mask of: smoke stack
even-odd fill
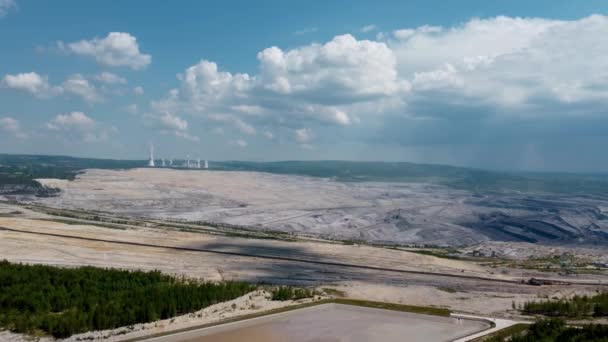
[[[148,166],[151,167],[155,167],[154,156],[154,146],[151,142],[150,145],[150,149],[149,154],[150,152]]]

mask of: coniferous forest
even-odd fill
[[[280,286],[272,291],[272,300],[286,301],[287,300],[297,300],[305,298],[309,298],[314,296],[314,291],[309,289],[294,288],[290,286]]]
[[[495,337],[488,340],[490,342],[502,342],[506,341],[513,342],[550,342],[554,341],[575,342],[604,342],[608,341],[608,325],[591,324],[582,326],[567,326],[566,322],[562,319],[556,318],[540,320],[536,322],[523,332],[507,337]]]
[[[521,312],[531,315],[542,315],[550,317],[580,318],[591,317],[608,317],[608,291],[594,296],[575,296],[571,299],[525,302]]]
[[[23,265],[0,261],[0,327],[22,333],[47,333],[60,338],[87,331],[109,329],[168,318],[178,315],[196,311],[213,304],[233,299],[245,294],[255,289],[252,285],[240,282],[211,283],[187,281],[162,274],[158,271],[142,272],[85,267],[70,269],[39,265]]]

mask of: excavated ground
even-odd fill
[[[129,269],[160,270],[166,273],[210,280],[240,280],[255,283],[287,284],[336,288],[351,297],[372,300],[423,305],[445,306],[453,309],[482,314],[505,313],[510,309],[513,300],[518,302],[539,297],[568,296],[574,293],[592,293],[599,289],[605,289],[606,277],[591,275],[562,277],[555,274],[525,270],[507,269],[502,271],[467,261],[446,259],[399,250],[355,245],[344,245],[310,241],[304,242],[250,239],[147,228],[113,229],[75,222],[66,223],[51,221],[53,217],[12,205],[0,204],[0,249],[3,258],[10,261],[73,267],[83,265]],[[568,282],[586,282],[590,285],[572,285],[534,286],[519,284],[518,280],[531,277],[555,277]]]
[[[478,194],[431,184],[413,183],[348,183],[310,177],[277,175],[267,173],[156,169],[134,169],[130,170],[88,170],[73,181],[47,179],[39,181],[47,186],[62,189],[58,197],[34,199],[39,203],[56,207],[97,210],[133,216],[223,223],[345,240],[358,240],[383,243],[463,246],[486,241],[513,241],[559,245],[576,244],[605,246],[608,242],[608,201],[598,198],[541,194],[499,193]]]

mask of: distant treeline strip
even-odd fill
[[[0,227],[1,230],[27,234],[39,235],[81,240],[145,247],[159,248],[184,251],[193,252],[209,253],[236,256],[285,261],[320,265],[344,267],[380,271],[408,274],[428,275],[433,276],[475,280],[501,283],[524,284],[522,281],[466,275],[446,273],[430,272],[398,269],[347,263],[313,260],[289,257],[265,255],[248,253],[223,251],[210,249],[185,247],[163,245],[124,241],[84,237],[46,232],[39,232],[27,231],[4,227]],[[597,284],[596,285],[608,285],[608,284]]]
[[[520,325],[516,328],[517,332],[508,335],[506,330],[504,334],[497,334],[493,337],[483,341],[494,342],[503,342],[507,341],[512,342],[549,342],[553,341],[574,342],[604,342],[608,341],[608,326],[600,324],[588,324],[580,326],[568,326],[563,319],[549,319],[539,320],[525,329]]]
[[[416,182],[440,184],[455,188],[478,192],[511,190],[527,192],[549,192],[553,193],[595,195],[604,198],[608,192],[608,173],[588,174],[523,172],[503,172],[451,166],[402,162],[374,162],[326,160],[324,161],[286,161],[276,162],[216,161],[211,163],[212,170],[268,172],[276,174],[295,175],[330,178],[342,181]],[[12,184],[24,184],[36,178],[51,178],[72,179],[83,169],[128,169],[146,166],[146,160],[121,160],[82,158],[62,156],[0,154],[0,189],[3,183]]]
[[[196,311],[213,304],[233,299],[255,290],[254,286],[240,282],[210,283],[179,279],[153,271],[149,272],[117,270],[86,267],[71,269],[40,265],[23,265],[0,261],[0,326],[20,333],[35,333],[40,330],[59,338],[64,338],[73,334],[94,330],[103,330],[158,320]]]
[[[575,296],[569,299],[540,301],[532,301],[524,303],[521,309],[523,313],[531,315],[542,315],[550,317],[582,318],[591,317],[608,317],[608,292],[604,292],[593,296]]]

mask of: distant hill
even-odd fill
[[[53,190],[44,188],[33,180],[39,178],[47,178],[72,179],[82,170],[88,168],[121,169],[138,167],[145,163],[143,161],[82,158],[64,156],[22,155],[0,154],[0,195],[13,194],[35,194],[39,196],[43,196],[52,195]]]
[[[89,168],[115,169],[120,168],[130,168],[141,167],[147,163],[141,160],[123,160],[105,159],[83,158],[64,156],[32,155],[24,155],[0,154],[0,167],[16,167],[33,172],[57,172],[57,178],[66,178],[61,175],[74,170],[80,170]]]
[[[469,190],[475,192],[500,191],[544,192],[602,196],[608,196],[608,174],[535,173],[529,172],[501,172],[433,164],[419,164],[404,162],[365,162],[343,161],[303,161],[257,162],[228,161],[210,163],[213,170],[270,172],[277,174],[300,175],[329,178],[340,181],[354,182],[365,181],[392,182],[425,182],[445,185],[453,188]],[[35,186],[34,178],[49,178],[72,179],[83,169],[91,168],[112,169],[125,169],[146,166],[146,160],[123,160],[80,158],[64,156],[24,155],[0,154],[0,186],[7,184],[24,184]]]
[[[509,191],[532,192],[547,192],[589,195],[608,195],[608,174],[535,173],[531,172],[502,172],[452,166],[429,164],[420,164],[404,162],[364,162],[342,161],[310,161],[258,162],[249,162],[234,161],[230,162],[213,163],[215,168],[227,170],[259,171],[280,174],[289,174],[331,178],[342,181],[418,182],[425,182],[441,184],[455,188],[473,191]]]

